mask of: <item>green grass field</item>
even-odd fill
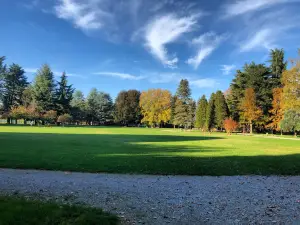
[[[0,130],[0,167],[10,168],[37,169],[96,172],[121,173],[154,174],[212,175],[272,174],[293,175],[300,175],[300,141],[236,135],[228,136],[224,134],[204,134],[200,132],[186,132],[170,129],[128,128],[99,127],[95,128],[73,127],[54,127],[50,128],[40,127],[2,126]]]
[[[104,212],[100,209],[79,206],[59,205],[52,203],[48,203],[37,201],[27,200],[23,198],[7,197],[0,196],[0,225],[15,225],[19,224],[34,225],[94,225],[98,224],[105,225],[118,225],[118,219],[117,217]]]

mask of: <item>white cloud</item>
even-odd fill
[[[92,74],[99,75],[114,77],[123,79],[132,80],[139,80],[147,78],[144,76],[137,76],[130,74],[125,73],[113,72],[97,72]]]
[[[85,1],[85,3],[79,3],[74,0],[59,0],[59,4],[55,7],[55,12],[57,16],[58,17],[72,22],[77,27],[83,30],[96,30],[101,28],[102,24],[100,18],[103,13],[100,9],[93,4],[92,5],[93,1]]]
[[[24,68],[24,71],[27,73],[38,73],[36,72],[40,69],[38,68]],[[66,71],[67,76],[72,77],[83,78],[87,78],[84,76],[72,73],[67,73]],[[61,71],[52,71],[55,77],[56,76],[61,76],[63,72]]]
[[[39,68],[24,68],[24,71],[27,73],[36,73],[38,69]]]
[[[233,70],[237,67],[236,66],[232,64],[233,65],[221,65],[221,71],[222,71],[224,75],[229,75],[232,71]]]
[[[254,36],[249,38],[245,41],[241,43],[240,47],[240,51],[243,52],[247,52],[252,50],[257,49],[263,48],[268,50],[274,47],[275,35],[275,33],[271,30],[273,29],[263,28],[255,33]]]
[[[228,17],[240,15],[253,11],[255,11],[270,7],[280,3],[288,3],[298,1],[296,0],[239,0],[235,2],[227,5],[225,7],[225,16]]]
[[[208,78],[204,78],[204,79],[191,80],[190,83],[193,86],[200,88],[212,88],[219,84],[215,79]]]
[[[192,45],[197,47],[199,49],[198,50],[197,54],[193,57],[189,58],[187,61],[187,63],[191,65],[196,69],[197,69],[204,59],[210,55],[219,45],[226,37],[225,35],[221,35],[219,36],[217,35],[213,32],[208,32],[210,33],[206,33],[197,38],[193,39],[191,43]]]
[[[178,57],[174,56],[170,59],[167,52],[166,45],[174,42],[180,38],[183,34],[191,31],[196,23],[197,16],[183,17],[178,17],[173,14],[169,14],[155,19],[150,22],[146,28],[145,33],[146,46],[154,56],[158,59],[165,65],[169,67],[174,67],[178,61]]]

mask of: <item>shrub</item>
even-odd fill
[[[48,122],[49,123],[55,123],[57,116],[57,112],[53,110],[49,110],[51,111],[47,111],[43,116],[44,121]]]
[[[229,135],[238,128],[238,123],[231,118],[228,118],[224,120],[224,126],[227,133]]]
[[[62,114],[64,115],[60,115],[57,120],[57,122],[58,122],[64,125],[66,123],[70,122],[72,120],[72,116],[68,114]]]

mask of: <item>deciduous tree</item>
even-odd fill
[[[252,135],[253,131],[253,123],[257,120],[262,116],[262,110],[257,106],[256,101],[255,93],[253,88],[247,88],[245,91],[245,96],[243,100],[241,105],[241,109],[243,116],[243,117],[248,124],[250,125],[250,132]]]
[[[268,112],[270,112],[270,116],[269,118],[271,122],[266,126],[277,131],[281,130],[280,125],[280,123],[283,118],[283,114],[284,114],[282,98],[283,92],[282,88],[274,88],[273,90],[273,94],[272,109]]]
[[[226,131],[228,135],[232,135],[230,134],[238,128],[238,123],[231,118],[226,118],[223,123]]]
[[[297,109],[291,109],[287,110],[284,114],[284,118],[281,122],[281,128],[284,130],[282,131],[290,132],[294,132],[294,135],[297,136],[297,131],[300,131],[300,108],[295,108]]]
[[[142,122],[145,122],[152,126],[156,125],[160,125],[162,123],[166,123],[170,120],[171,116],[171,94],[169,91],[160,89],[150,89],[147,91],[142,92],[141,96],[140,97],[140,105],[143,116]]]

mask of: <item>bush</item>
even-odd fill
[[[224,120],[224,126],[227,133],[229,135],[238,128],[238,123],[231,118],[228,118]]]
[[[49,110],[51,111],[47,111],[43,116],[43,118],[46,122],[51,123],[55,123],[57,116],[57,112],[53,110]]]
[[[64,115],[60,115],[57,120],[57,122],[63,124],[64,125],[66,123],[70,122],[72,120],[72,116],[68,114],[62,114]]]

